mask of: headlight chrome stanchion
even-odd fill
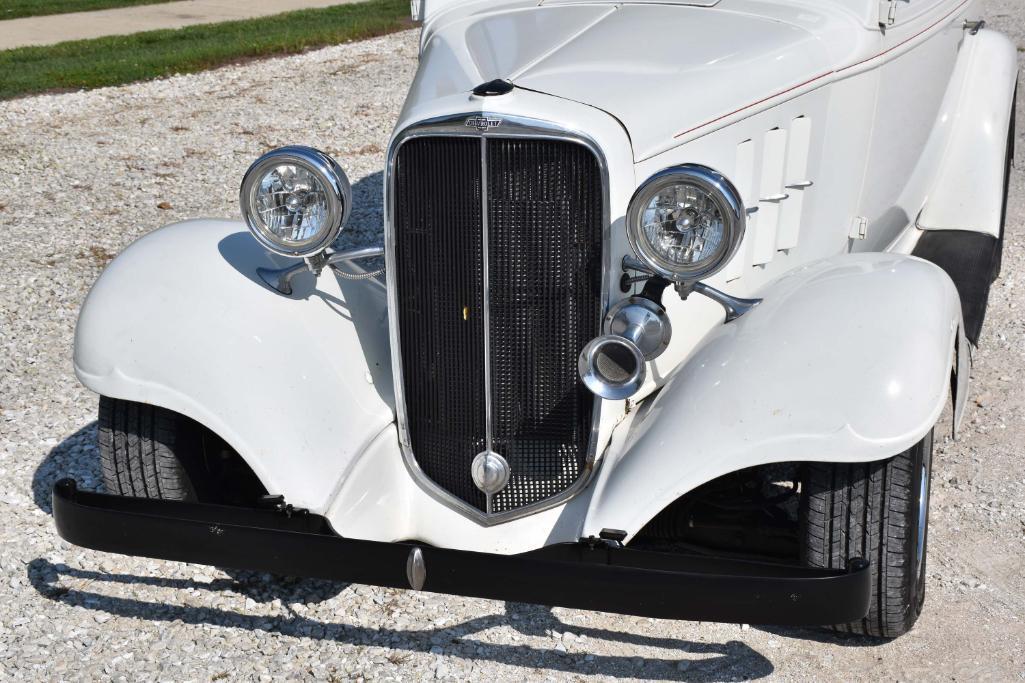
[[[742,316],[761,303],[762,299],[751,299],[735,297],[712,287],[704,283],[699,282],[692,285],[692,291],[703,295],[722,305],[726,313],[725,322],[728,323]]]
[[[760,298],[747,298],[735,297],[710,286],[702,282],[687,283],[685,288],[677,284],[677,290],[685,300],[692,291],[705,296],[722,305],[726,312],[725,322],[729,323],[745,314],[762,302]],[[623,271],[630,270],[645,273],[647,277],[655,277],[659,275],[654,272],[645,264],[635,257],[625,256],[622,263]]]
[[[384,247],[367,247],[348,251],[317,254],[321,258],[314,257],[289,267],[280,269],[272,269],[258,268],[257,273],[267,284],[282,294],[290,296],[293,292],[292,282],[299,273],[309,270],[318,276],[324,267],[330,267],[345,279],[358,280],[370,279],[383,273],[385,269],[363,273],[349,273],[337,267],[340,263],[368,258],[384,257]]]

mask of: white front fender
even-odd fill
[[[270,289],[255,272],[258,267],[274,268],[295,263],[265,252],[239,221],[194,220],[165,227],[140,238],[113,261],[97,281],[83,305],[76,332],[74,363],[79,378],[89,389],[106,396],[157,405],[188,416],[214,431],[240,453],[271,493],[285,495],[288,502],[321,513],[352,460],[381,432],[392,427],[394,409],[384,285],[375,280],[347,282],[325,272],[315,283],[311,274],[300,275],[295,295],[287,298]]]
[[[954,82],[947,94],[930,145],[946,140],[941,157],[931,156],[926,158],[938,167],[927,200],[917,220],[918,228],[929,230],[955,229],[976,231],[1000,238],[1003,220],[1007,139],[1018,73],[1017,53],[1014,45],[1005,35],[984,29],[976,35],[966,35],[964,49],[959,57]]]
[[[643,404],[630,422],[619,427],[594,485],[583,535],[598,534],[602,528],[622,529],[631,536],[676,498],[719,476],[752,466],[785,461],[869,461],[896,455],[921,439],[937,422],[945,403],[961,326],[961,309],[955,286],[941,268],[914,257],[868,253],[837,256],[796,269],[759,293],[765,300],[746,316],[715,329],[658,395]],[[958,372],[958,384],[967,382],[967,372]]]

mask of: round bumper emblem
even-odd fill
[[[475,485],[486,494],[492,495],[500,491],[507,485],[510,475],[510,469],[506,460],[500,455],[492,451],[483,451],[474,458],[471,467],[471,473]]]

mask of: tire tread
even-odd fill
[[[186,471],[175,452],[182,433],[181,419],[176,414],[159,407],[101,396],[98,414],[99,420],[98,439],[102,472],[105,489],[110,493],[118,495],[168,500],[195,500],[195,493]]]
[[[899,636],[911,628],[918,616],[920,605],[915,596],[917,577],[913,566],[917,505],[915,468],[921,457],[924,442],[888,460],[868,463],[807,463],[801,507],[802,556],[806,565],[820,568],[845,569],[850,559],[861,557],[869,560],[872,567],[872,594],[869,614],[858,622],[830,626],[840,632],[888,638]]]

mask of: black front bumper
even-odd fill
[[[868,563],[858,560],[847,570],[828,570],[746,561],[633,550],[598,540],[559,544],[512,556],[446,549],[412,543],[390,543],[343,538],[333,532],[324,518],[303,512],[252,509],[113,496],[77,490],[74,480],[60,480],[53,488],[53,514],[59,535],[73,544],[97,550],[162,559],[399,588],[419,587],[434,592],[661,618],[764,624],[811,625],[843,623],[860,619],[868,612],[871,589]]]

